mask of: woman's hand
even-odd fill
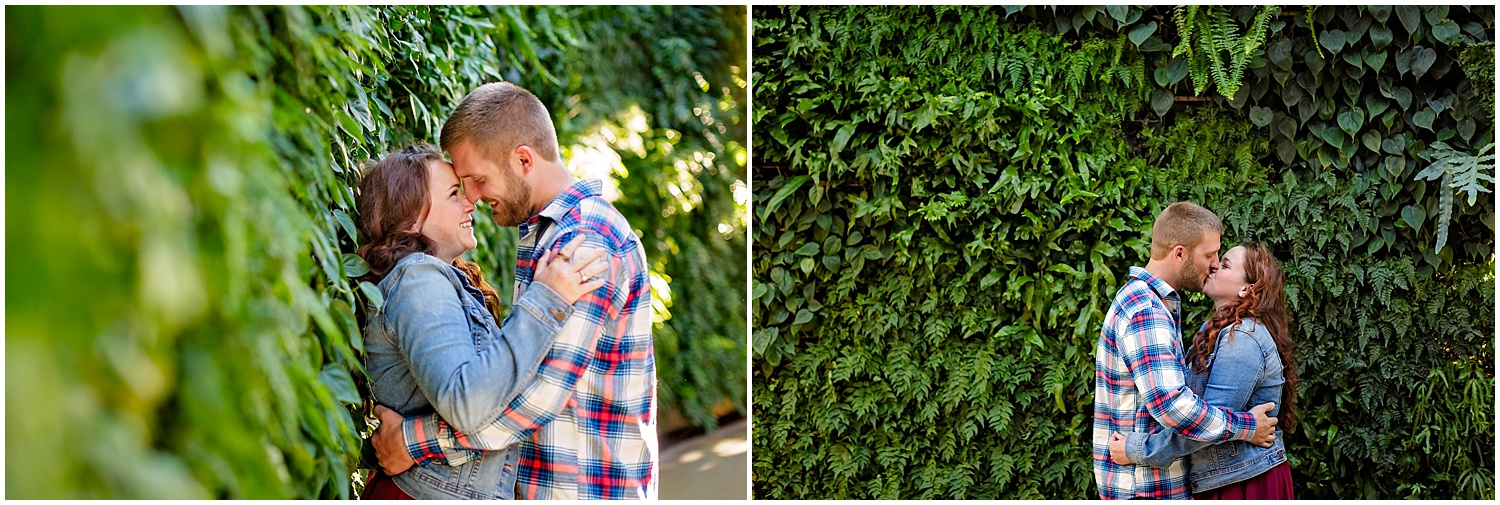
[[[1109,450],[1111,458],[1116,464],[1125,465],[1133,465],[1133,462],[1125,455],[1125,449],[1126,437],[1119,433],[1112,433],[1109,445]]]
[[[607,270],[609,265],[603,258],[606,251],[599,248],[579,249],[585,238],[580,234],[561,248],[545,255],[539,261],[533,276],[534,281],[542,283],[555,292],[570,304],[574,303],[585,294],[593,291],[606,284],[604,279],[593,278]]]

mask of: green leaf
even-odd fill
[[[1139,46],[1147,39],[1156,32],[1158,25],[1154,20],[1143,25],[1140,25],[1130,30],[1128,37],[1135,45]],[[1458,28],[1455,25],[1455,30]]]
[[[1420,26],[1420,12],[1417,6],[1396,6],[1395,8],[1397,17],[1408,34],[1416,34]]]
[[[856,127],[855,123],[849,123],[839,129],[832,142],[831,147],[831,157],[838,158],[840,153],[848,143],[855,131]]]
[[[795,326],[802,325],[812,320],[813,316],[813,313],[806,309],[800,309],[797,313],[792,325]]]
[[[378,312],[383,306],[384,301],[382,292],[377,285],[366,281],[361,281],[358,286],[360,290],[365,296],[368,301],[373,312]]]
[[[1382,139],[1380,133],[1375,129],[1369,129],[1361,137],[1361,141],[1362,145],[1371,151],[1378,153],[1380,152]]]
[[[334,395],[334,399],[345,404],[358,405],[362,403],[360,396],[351,376],[347,370],[333,363],[328,363],[318,374],[318,380],[330,389]]]
[[[1370,48],[1374,51],[1378,51],[1384,55],[1383,49],[1389,45],[1393,41],[1394,37],[1393,32],[1383,24],[1372,26],[1369,31],[1370,43]],[[1379,67],[1372,65],[1373,68],[1379,69]]]
[[[820,247],[818,243],[808,242],[795,251],[796,256],[809,256],[814,255],[820,252]]]
[[[1346,40],[1345,33],[1340,30],[1335,29],[1322,31],[1319,35],[1318,40],[1321,45],[1332,53],[1336,54],[1344,47]]]
[[[810,175],[799,175],[787,180],[783,185],[772,197],[767,204],[767,213],[774,212],[780,205],[785,200],[799,189],[804,184],[810,180]]]
[[[1429,108],[1416,113],[1412,118],[1412,124],[1431,130],[1433,122],[1437,114]]]
[[[1130,6],[1120,5],[1107,5],[1105,8],[1109,16],[1118,22],[1124,23],[1126,20],[1130,10]]]
[[[1426,74],[1435,62],[1437,58],[1436,50],[1429,48],[1422,48],[1414,54],[1414,58],[1411,64],[1411,70],[1413,75],[1419,78]]]
[[[1421,208],[1409,205],[1402,208],[1401,215],[1402,220],[1414,230],[1420,230],[1422,224],[1425,218],[1425,213]]]
[[[350,253],[345,253],[341,254],[344,273],[348,278],[355,278],[363,276],[370,272],[369,264],[360,256]]]
[[[1462,39],[1462,33],[1460,27],[1451,20],[1444,20],[1440,23],[1432,27],[1432,34],[1438,41],[1448,45],[1457,45]]]
[[[1265,127],[1269,125],[1274,115],[1271,109],[1256,106],[1252,106],[1249,115],[1252,124],[1259,127]]]
[[[1358,109],[1350,109],[1339,114],[1337,120],[1340,128],[1352,138],[1356,135],[1360,128],[1363,124],[1364,118],[1363,112]]]
[[[1168,91],[1159,89],[1154,91],[1151,96],[1151,107],[1159,116],[1163,116],[1172,108],[1174,101],[1174,95]]]

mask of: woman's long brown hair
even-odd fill
[[[1296,425],[1295,411],[1296,389],[1299,381],[1293,350],[1293,342],[1289,327],[1291,322],[1284,294],[1284,273],[1279,262],[1266,247],[1258,242],[1251,241],[1240,244],[1245,250],[1243,265],[1248,286],[1244,298],[1218,309],[1205,328],[1194,336],[1188,360],[1196,372],[1203,373],[1208,369],[1207,360],[1216,347],[1219,331],[1248,317],[1266,326],[1276,346],[1283,365],[1284,383],[1277,424],[1288,432],[1294,432]]]
[[[363,171],[355,204],[358,212],[357,226],[364,241],[355,253],[369,264],[371,271],[360,279],[378,283],[406,255],[417,252],[432,254],[436,246],[422,234],[413,231],[429,211],[428,164],[445,161],[441,153],[430,144],[418,143],[389,154]],[[500,320],[498,291],[485,280],[478,265],[459,258],[453,262],[483,294],[486,306],[494,317]]]

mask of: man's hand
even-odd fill
[[[1109,445],[1109,453],[1111,458],[1116,464],[1123,465],[1133,465],[1133,462],[1126,456],[1125,445],[1127,438],[1123,435],[1119,433],[1112,433]]]
[[[1271,402],[1267,402],[1251,409],[1250,412],[1254,415],[1256,426],[1254,437],[1249,440],[1249,443],[1263,447],[1269,447],[1274,443],[1275,437],[1275,427],[1279,421],[1274,417],[1267,417],[1266,413],[1276,405]]]
[[[380,465],[387,475],[396,475],[408,470],[415,463],[408,452],[402,430],[403,416],[381,405],[375,405],[375,413],[380,421],[380,425],[372,436],[372,441]]]

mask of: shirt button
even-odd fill
[[[561,311],[557,309],[549,309],[551,313],[556,320],[556,321],[561,322],[566,319],[566,315]]]

